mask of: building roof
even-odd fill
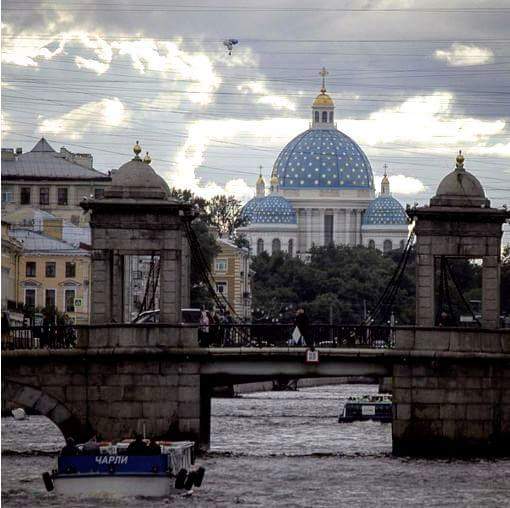
[[[28,229],[13,229],[8,233],[22,244],[25,253],[40,254],[44,254],[48,253],[55,254],[82,255],[90,255],[87,250],[74,246],[64,241],[58,240]]]
[[[83,180],[110,181],[109,175],[103,173],[93,169],[85,167],[64,157],[64,154],[56,152],[44,138],[41,138],[30,152],[19,154],[12,158],[12,160],[2,160],[2,170],[1,174],[2,180]]]
[[[368,207],[363,217],[362,225],[365,226],[403,225],[408,225],[408,217],[403,207],[395,198],[390,195],[381,195],[372,201]]]
[[[279,177],[279,189],[333,189],[337,188],[356,189],[364,188],[373,190],[373,176],[370,164],[362,149],[349,137],[335,128],[326,129],[310,129],[298,135],[285,146],[279,155],[274,165],[273,172]]]

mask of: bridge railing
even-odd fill
[[[387,326],[342,325],[312,324],[303,338],[297,338],[298,334],[294,333],[295,325],[287,324],[234,324],[230,325],[219,325],[209,326],[207,331],[199,329],[199,339],[204,344],[219,347],[272,347],[309,346],[338,348],[389,348],[394,347],[395,334],[393,329]]]
[[[1,346],[3,350],[32,349],[41,349],[45,348],[56,349],[65,349],[72,348],[76,345],[77,337],[77,328],[73,325],[51,325],[49,326],[34,326],[12,327],[8,330],[2,330]]]
[[[336,348],[389,348],[394,347],[394,329],[385,326],[311,324],[304,338],[300,338],[295,332],[295,324],[222,324],[205,327],[197,325],[199,345],[206,347],[273,347],[310,346]],[[78,337],[79,329],[88,327],[83,325],[79,327],[71,325],[51,325],[49,326],[21,327],[11,327],[8,331],[2,330],[2,350],[35,349],[66,349],[75,347]],[[155,328],[157,324],[148,325],[122,325],[127,326]]]

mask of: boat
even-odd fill
[[[105,442],[100,443],[98,454],[92,455],[84,454],[81,445],[77,447],[80,454],[71,456],[58,456],[57,468],[50,473],[46,472],[42,475],[46,489],[64,495],[93,497],[100,496],[123,496],[162,497],[184,491],[189,495],[194,488],[201,485],[206,470],[202,467],[194,467],[194,443],[190,441],[171,442],[163,441],[158,442],[161,448],[161,455],[127,455],[127,449],[131,440],[125,440],[116,444]]]
[[[356,421],[366,421],[370,420],[382,422],[392,422],[392,402],[391,395],[370,395],[372,396],[352,397],[348,398],[338,419],[339,423],[348,423]]]

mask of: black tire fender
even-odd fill
[[[50,492],[54,489],[54,485],[52,477],[49,472],[44,472],[42,475],[42,477],[45,487],[48,492]]]
[[[187,474],[187,470],[183,468],[177,473],[175,481],[175,487],[176,489],[180,489],[184,488],[184,484],[186,480]]]

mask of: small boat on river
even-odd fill
[[[391,395],[371,395],[373,396],[353,397],[349,397],[344,406],[338,421],[341,423],[348,423],[356,421],[366,421],[370,420],[384,422],[392,422],[392,402]]]
[[[125,440],[116,444],[100,442],[99,453],[94,455],[84,454],[58,457],[57,468],[50,473],[43,473],[43,480],[48,491],[54,490],[59,494],[75,496],[87,496],[92,497],[105,495],[124,496],[162,497],[184,491],[191,492],[194,486],[200,487],[205,471],[202,467],[194,468],[194,443],[189,441],[173,442],[160,441],[161,455],[127,455],[127,449],[131,440]]]

